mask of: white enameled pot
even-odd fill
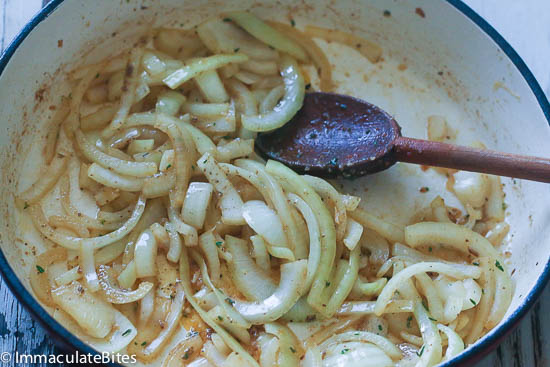
[[[92,350],[59,325],[32,296],[27,276],[31,260],[25,253],[32,253],[33,245],[39,252],[42,245],[30,226],[16,215],[13,201],[14,193],[37,176],[40,159],[39,144],[34,144],[51,112],[48,108],[66,88],[62,73],[75,66],[117,53],[131,44],[132,36],[151,24],[191,27],[211,15],[230,9],[250,9],[264,18],[288,22],[293,19],[298,27],[311,24],[352,32],[380,44],[384,51],[383,61],[375,66],[347,48],[332,44],[328,46],[329,59],[336,67],[337,92],[353,95],[378,105],[395,116],[406,136],[425,138],[426,117],[433,114],[443,115],[458,132],[457,142],[467,145],[478,139],[491,148],[503,151],[550,157],[550,106],[534,77],[517,54],[493,28],[459,0],[349,0],[255,1],[187,0],[53,0],[25,28],[0,58],[0,148],[2,153],[0,185],[0,269],[6,281],[20,300],[66,349],[88,352]],[[512,227],[502,251],[510,251],[508,268],[513,271],[515,290],[511,306],[502,322],[479,342],[448,363],[467,364],[488,352],[519,320],[533,303],[550,277],[549,257],[550,253],[550,185],[504,178],[507,207],[507,221]],[[351,182],[341,182],[344,189],[361,196],[363,205],[376,213],[397,223],[405,223],[417,209],[440,194],[457,204],[444,189],[444,179],[431,170],[424,172],[415,166],[399,164],[385,172]],[[429,185],[430,192],[421,195],[418,188]]]

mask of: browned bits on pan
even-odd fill
[[[63,40],[61,39],[57,41],[57,44],[58,48],[62,48],[63,46]]]
[[[425,13],[422,8],[419,7],[415,9],[415,13],[420,16],[420,17],[425,18]]]

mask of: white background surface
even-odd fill
[[[548,96],[550,92],[550,23],[550,0],[464,0],[467,4],[483,17],[511,44],[524,60],[535,76]],[[485,367],[494,366],[550,366],[550,287],[547,287],[540,301],[511,335],[506,338],[499,348],[477,365]],[[13,297],[4,282],[0,280],[0,352],[17,350],[21,353],[47,354],[56,352],[43,331]],[[20,30],[41,7],[43,0],[0,0],[0,50],[5,49]]]

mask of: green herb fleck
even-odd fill
[[[127,329],[124,333],[122,333],[123,338],[124,337],[130,334],[131,333],[131,329]]]
[[[235,302],[235,301],[228,297],[224,300],[230,305],[233,306]]]
[[[354,335],[357,336],[361,334],[359,332],[355,332]]]
[[[193,164],[191,167],[193,171],[195,170],[195,166]]]
[[[407,322],[406,324],[407,328],[411,328],[411,323],[413,318],[414,317],[410,316],[407,318]]]
[[[425,186],[421,188],[420,191],[421,193],[425,193],[429,191],[429,187]]]
[[[429,318],[429,320],[436,322],[437,322],[437,320],[431,317],[427,317]]]
[[[187,360],[189,357],[188,351],[187,350],[183,356],[183,359]]]
[[[428,249],[429,252],[432,252],[433,250],[434,249],[430,246]]]
[[[420,357],[421,357],[424,351],[424,347],[426,346],[422,345],[421,349],[417,352],[415,353]]]
[[[308,90],[311,88],[311,83],[309,83],[305,85],[305,89]]]
[[[221,316],[219,316],[217,317],[219,321],[223,321],[223,317]]]
[[[29,205],[26,201],[24,204],[24,208],[22,209],[26,209],[30,206]]]
[[[380,331],[384,330],[383,329],[382,325],[379,324],[378,326],[378,330]]]
[[[170,164],[169,163],[166,167],[166,169],[168,169],[173,165]]]
[[[95,78],[99,78],[100,74],[101,73],[97,73],[95,77]]]
[[[230,22],[233,20],[230,18],[224,18],[223,21],[226,22]]]
[[[473,262],[472,265],[477,266],[481,265],[477,262]]]
[[[507,204],[503,202],[502,205],[502,210],[506,210],[507,208]]]
[[[293,27],[297,26],[296,25],[295,21],[293,20],[295,19],[290,19],[290,22],[292,26]]]
[[[495,261],[495,265],[500,271],[504,272],[504,269],[498,260]]]
[[[350,349],[346,348],[344,348],[343,350],[342,348],[341,354],[345,354],[345,353],[349,352]]]
[[[326,288],[327,286],[328,288],[331,284],[331,282],[327,281],[325,283]]]
[[[470,299],[470,302],[475,306],[478,304],[472,299]]]
[[[239,48],[235,48],[234,51],[235,53],[239,51],[241,49]]]
[[[215,243],[217,247],[221,247],[223,243],[222,241],[216,241],[216,243]]]
[[[389,17],[391,16],[391,12],[388,10],[384,10],[383,13],[384,17]]]
[[[292,348],[294,347],[289,347],[289,348],[292,353],[296,353],[296,349]]]
[[[40,265],[36,265],[36,268],[39,273],[43,273],[45,272],[44,267],[43,269]]]
[[[104,225],[106,221],[104,220],[106,219],[103,219],[99,222],[103,225]]]
[[[482,294],[485,294],[485,291],[483,287],[482,290]]]
[[[145,341],[141,343],[141,346],[145,346],[147,343],[147,341]]]

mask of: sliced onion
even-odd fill
[[[308,59],[307,55],[300,45],[295,42],[273,28],[260,19],[249,12],[241,11],[227,13],[228,17],[235,22],[249,33],[261,41],[278,50],[289,54],[302,61],[307,61]]]
[[[53,316],[54,318],[69,330],[77,335],[82,340],[89,344],[96,350],[108,353],[116,353],[124,350],[137,335],[137,330],[133,324],[120,312],[113,309],[115,326],[113,331],[108,338],[102,339],[91,338],[83,333],[80,332],[81,328],[64,312],[59,310],[55,310]]]
[[[170,351],[162,363],[162,367],[180,367],[182,363],[182,359],[188,360],[192,360],[193,356],[200,352],[203,342],[202,338],[197,334],[192,333],[187,336],[173,348]],[[195,359],[186,366],[197,367],[210,367],[209,361],[204,358],[200,357]]]
[[[205,153],[197,162],[198,166],[205,175],[209,181],[222,196],[219,203],[222,211],[222,221],[227,224],[236,225],[241,225],[246,223],[242,213],[243,203],[237,191],[220,168],[214,158],[209,153]]]
[[[351,301],[343,303],[337,313],[340,315],[361,315],[374,314],[375,310],[376,301]],[[384,313],[405,313],[412,312],[414,306],[413,301],[407,300],[392,300],[388,304],[384,310]]]
[[[361,238],[363,231],[363,226],[351,218],[347,220],[346,230],[343,238],[343,242],[346,247],[351,251],[356,247],[358,243]]]
[[[446,352],[442,362],[451,360],[453,358],[464,350],[464,343],[461,337],[452,329],[442,324],[437,324],[437,327],[440,331],[444,332],[447,337],[448,343]]]
[[[213,191],[213,185],[209,183],[199,182],[194,182],[189,185],[183,206],[181,215],[184,222],[198,229],[202,228],[204,223],[208,206],[209,206]]]
[[[253,357],[242,347],[240,343],[236,340],[224,329],[220,326],[209,316],[207,312],[202,309],[192,295],[192,291],[191,287],[189,263],[187,255],[187,250],[185,247],[182,252],[182,256],[179,263],[180,265],[180,276],[185,293],[188,295],[187,299],[192,306],[199,315],[203,321],[222,337],[227,346],[235,352],[240,354],[245,357],[248,363],[255,367],[259,367],[259,365]]]
[[[198,242],[198,236],[197,232],[195,228],[183,222],[175,209],[173,204],[174,200],[171,194],[170,196],[170,202],[167,206],[168,216],[170,221],[172,225],[176,231],[184,236],[185,241],[185,245],[190,247],[192,246],[196,246]]]
[[[207,261],[213,283],[218,285],[221,273],[219,256],[218,254],[216,240],[212,232],[209,231],[202,234],[199,238],[199,245],[203,252]]]
[[[35,227],[46,237],[52,241],[68,249],[75,250],[80,249],[80,244],[93,246],[94,249],[99,249],[115,242],[123,238],[131,231],[132,231],[140,219],[144,211],[146,202],[144,198],[140,197],[133,211],[131,216],[126,223],[116,230],[103,236],[88,238],[80,238],[67,235],[60,233],[49,226],[40,205],[34,205],[29,208]]]
[[[155,163],[151,162],[137,162],[127,161],[105,154],[88,141],[84,134],[80,129],[75,132],[75,138],[80,150],[87,159],[101,165],[106,168],[108,168],[120,174],[138,177],[145,177],[153,175],[157,172],[157,167]]]
[[[430,272],[436,272],[450,276],[457,279],[474,278],[478,278],[481,274],[479,267],[459,264],[448,264],[437,262],[422,262],[409,266],[392,277],[384,288],[377,300],[375,311],[376,315],[379,316],[383,313],[385,307],[399,286],[405,281],[416,274]]]
[[[82,242],[80,250],[80,265],[82,269],[86,283],[91,292],[96,292],[99,288],[99,281],[95,266],[94,253],[94,249],[93,245],[89,244],[83,244]]]
[[[305,181],[302,177],[280,163],[270,160],[266,166],[267,172],[281,179],[281,184],[287,191],[295,193],[299,196],[308,204],[315,214],[318,221],[321,232],[321,257],[317,271],[314,278],[312,286],[307,299],[309,304],[318,311],[322,313],[326,308],[322,306],[328,302],[324,297],[323,293],[329,280],[328,275],[331,271],[334,261],[336,250],[336,238],[334,222],[330,213],[317,193]]]
[[[32,268],[29,274],[29,281],[35,295],[41,302],[48,306],[53,307],[55,304],[51,296],[51,287],[48,278],[48,267],[52,264],[56,262],[65,260],[67,257],[67,251],[63,248],[56,247],[58,248],[52,248],[41,254],[36,257]]]
[[[304,353],[296,337],[289,328],[277,323],[269,323],[264,325],[265,330],[267,333],[275,335],[279,340],[279,346],[278,366],[285,367],[298,366],[299,364],[300,358]]]
[[[40,201],[55,185],[66,169],[69,161],[68,157],[62,156],[63,157],[56,156],[47,167],[43,168],[40,173],[39,178],[32,186],[17,196],[20,203],[20,206],[25,208]]]
[[[279,103],[273,110],[265,114],[255,115],[244,115],[240,118],[244,128],[251,131],[262,132],[270,131],[280,127],[287,123],[296,113],[302,106],[305,93],[305,85],[303,77],[296,62],[290,56],[282,56],[280,67],[282,77],[285,84],[285,95]]]
[[[268,272],[271,270],[271,266],[266,244],[262,237],[257,235],[249,237],[253,245],[253,252],[256,263],[261,270]],[[304,286],[306,289],[308,287]],[[309,263],[308,268],[309,270]]]
[[[387,222],[364,210],[358,207],[357,209],[349,213],[352,218],[361,224],[365,227],[370,229],[376,232],[394,244],[396,242],[405,243],[405,236],[402,228],[394,224]]]
[[[139,278],[152,276],[156,276],[156,258],[158,245],[155,238],[150,230],[145,230],[140,235],[135,243],[134,252],[134,259],[136,266],[136,276]]]
[[[142,190],[144,181],[143,182],[143,178],[139,178],[128,176],[124,176],[116,173],[97,164],[98,163],[93,163],[88,170],[88,176],[95,181],[106,186],[125,191],[138,192]]]
[[[118,275],[117,280],[120,286],[127,289],[132,288],[134,284],[137,279],[136,270],[136,265],[134,260],[131,260],[131,261],[127,263],[122,272],[120,272],[119,277]]]
[[[420,360],[417,365],[422,366],[431,366],[435,365],[441,361],[442,353],[442,347],[440,334],[433,319],[422,304],[420,300],[415,300],[414,314],[424,341],[423,350],[420,356]],[[407,269],[400,272],[401,273]]]
[[[242,208],[242,215],[248,225],[257,233],[269,242],[271,246],[287,247],[287,241],[281,222],[277,213],[266,205],[265,202],[257,200],[245,202]]]
[[[52,291],[52,297],[54,301],[62,310],[66,312],[91,336],[97,338],[104,338],[110,333],[115,323],[115,316],[116,310],[108,303],[99,298],[91,295],[79,282],[75,281],[68,285],[60,287]]]
[[[398,348],[391,341],[384,337],[371,332],[361,331],[351,331],[337,334],[326,340],[319,346],[320,350],[323,351],[333,344],[339,344],[344,342],[355,341],[366,342],[374,344],[384,351],[390,357],[395,360],[402,358],[402,354]]]
[[[181,257],[182,242],[179,234],[171,223],[167,222],[165,225],[165,227],[169,237],[169,250],[167,254],[167,259],[172,262],[177,263],[179,260],[180,255]]]
[[[114,286],[113,285],[107,270],[106,266],[100,266],[98,274],[99,276],[100,285],[103,295],[108,302],[115,304],[125,304],[135,302],[143,298],[152,288],[153,284],[149,282],[141,282],[136,290],[128,291],[120,289]]]
[[[139,315],[139,323],[144,326],[150,318],[154,310],[154,302],[155,298],[154,287],[140,300]]]
[[[248,57],[242,53],[236,53],[234,54],[219,54],[203,58],[196,59],[190,62],[186,65],[175,71],[162,80],[163,82],[172,89],[177,88],[187,81],[206,71],[219,68],[230,63],[240,63],[248,60]]]
[[[56,277],[55,279],[55,283],[59,286],[67,285],[73,281],[77,281],[78,280],[82,277],[81,273],[80,268],[79,266],[76,266],[71,269]]]
[[[259,302],[247,302],[235,300],[234,306],[240,314],[252,323],[259,324],[275,321],[288,311],[296,302],[300,298],[307,269],[307,262],[305,259],[281,265],[281,279],[278,287],[272,295]]]
[[[177,284],[175,297],[172,301],[169,314],[167,316],[165,322],[165,326],[156,338],[149,343],[147,345],[141,354],[147,359],[150,360],[160,353],[165,344],[167,343],[178,325],[182,314],[185,297],[184,291],[181,284]]]

